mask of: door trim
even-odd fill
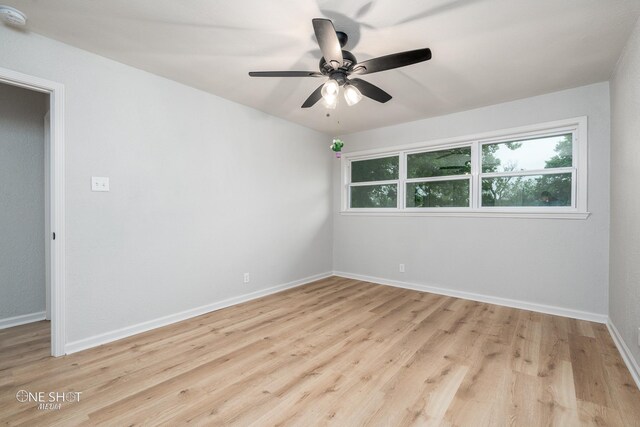
[[[65,268],[65,180],[64,105],[64,84],[47,80],[0,67],[0,82],[40,92],[50,94],[50,146],[51,154],[49,175],[51,192],[50,199],[50,215],[48,219],[51,225],[50,248],[51,278],[51,356],[61,356],[65,354],[66,335],[65,284],[66,273]],[[51,239],[55,232],[55,240]]]

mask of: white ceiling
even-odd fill
[[[341,134],[420,119],[607,80],[640,13],[640,0],[289,0],[285,1],[245,0],[232,1],[196,0],[185,1],[171,0],[0,0],[25,12],[29,18],[29,30],[212,93],[329,134]],[[345,49],[352,51],[360,61],[400,51],[430,47],[434,58],[427,62],[362,77],[395,97],[385,105],[367,99],[349,108],[342,98],[336,111],[326,110],[320,102],[310,109],[301,109],[300,105],[323,80],[315,78],[249,78],[248,71],[273,70],[317,70],[320,53],[316,43],[311,22],[313,17],[327,17],[351,38]]]

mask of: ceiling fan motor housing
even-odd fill
[[[343,60],[343,64],[336,70],[326,61],[323,56],[320,60],[319,67],[322,74],[330,76],[334,73],[341,72],[346,75],[350,73],[354,65],[357,64],[357,60],[355,56],[350,52],[342,49]]]

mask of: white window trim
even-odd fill
[[[359,216],[421,216],[536,218],[571,219],[587,219],[590,214],[587,209],[587,165],[588,139],[587,116],[513,128],[505,129],[474,135],[428,141],[385,148],[345,153],[341,156],[341,214]],[[501,173],[481,174],[479,150],[482,144],[502,142],[561,133],[573,132],[573,167],[509,173],[509,175],[528,175],[572,172],[573,198],[571,207],[480,207],[479,193],[480,178]],[[406,156],[410,153],[455,148],[471,145],[473,163],[471,173],[471,207],[451,208],[403,208],[405,187],[406,182],[439,180],[429,178],[405,179]],[[398,183],[398,204],[396,208],[349,208],[350,165],[352,161],[399,155],[399,180],[385,181],[385,183]],[[368,182],[357,185],[374,185]],[[457,174],[453,179],[461,179]]]

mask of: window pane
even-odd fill
[[[414,178],[421,178],[443,176],[469,174],[471,173],[471,147],[462,147],[453,149],[412,154],[407,156],[407,176],[409,179]]]
[[[572,167],[572,133],[556,136],[509,142],[482,145],[482,172],[503,172],[568,167]]]
[[[486,178],[482,179],[482,206],[497,206],[508,207],[531,206],[554,206],[558,207],[571,206],[572,176],[569,172],[562,174],[557,174],[526,176]]]
[[[390,184],[388,185],[377,185],[355,186],[351,186],[351,199],[350,204],[351,208],[397,208],[397,184]]]
[[[469,207],[469,189],[470,181],[466,179],[446,181],[437,181],[418,183],[408,183],[406,186],[406,206],[409,208],[417,207],[421,208],[444,207]]]
[[[394,180],[398,179],[399,169],[399,156],[394,156],[392,157],[388,157],[357,161],[353,161],[351,164],[351,182],[360,182],[375,181]]]

